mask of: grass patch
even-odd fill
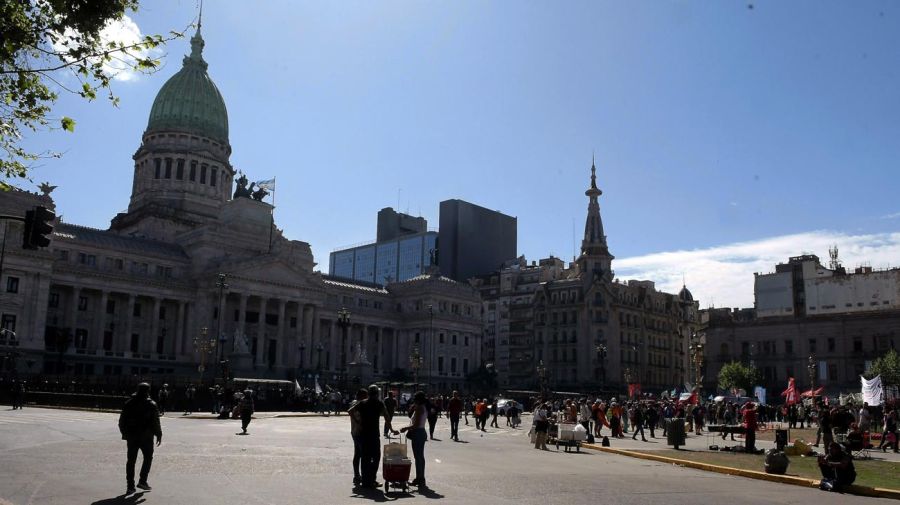
[[[668,450],[659,451],[634,451],[678,459],[683,459],[697,462],[747,470],[764,471],[765,456],[761,455],[712,451]],[[875,459],[871,460],[857,460],[853,461],[857,472],[857,478],[854,484],[864,486],[886,488],[900,490],[900,463]],[[814,479],[821,479],[816,457],[789,456],[790,462],[786,475],[796,476]]]

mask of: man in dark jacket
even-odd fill
[[[126,464],[127,494],[135,493],[134,473],[138,450],[142,453],[143,459],[139,480],[137,487],[148,492],[151,488],[147,481],[152,462],[154,449],[153,440],[155,436],[157,447],[161,444],[162,434],[157,405],[150,398],[150,385],[146,383],[140,383],[136,393],[125,403],[119,419],[119,429],[123,440],[127,440],[127,460]]]

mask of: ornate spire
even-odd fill
[[[205,44],[201,34],[202,20],[202,3],[201,1],[200,11],[196,33],[190,40],[191,46],[191,52],[190,56],[184,58],[183,63],[186,66],[190,64],[195,64],[200,66],[205,71],[208,67],[207,62],[203,59],[202,54]]]
[[[592,156],[591,179],[591,184],[585,195],[589,197],[589,204],[583,240],[581,249],[582,255],[609,255],[606,239],[603,228],[598,199],[602,192],[597,186],[596,181],[596,166]]]

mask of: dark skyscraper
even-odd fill
[[[383,242],[397,239],[403,236],[410,235],[419,234],[427,232],[427,221],[421,217],[417,217],[395,211],[393,208],[388,207],[378,211],[377,224],[377,230],[376,241]]]
[[[506,261],[517,257],[517,218],[494,211],[457,199],[440,202],[439,255],[438,262],[443,275],[452,279],[463,282],[472,277],[497,270]]]

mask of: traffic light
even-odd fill
[[[54,212],[42,206],[36,206],[34,210],[26,212],[23,237],[23,248],[28,249],[36,249],[40,247],[47,247],[50,243],[50,235],[53,230],[53,222],[56,217]]]

